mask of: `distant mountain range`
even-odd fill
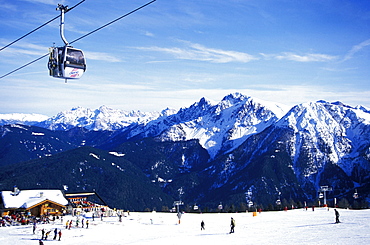
[[[291,108],[234,93],[226,96],[217,104],[204,98],[190,106],[177,111],[170,109],[152,113],[136,111],[129,112],[111,109],[103,106],[96,110],[79,107],[58,114],[50,118],[41,115],[9,114],[0,115],[0,170],[7,174],[0,177],[0,189],[10,189],[15,185],[25,188],[58,188],[63,184],[68,184],[74,191],[95,189],[114,206],[139,210],[171,206],[173,200],[181,199],[190,206],[195,204],[212,209],[221,202],[231,207],[242,203],[258,205],[265,208],[277,205],[277,200],[285,201],[281,205],[294,205],[305,203],[318,204],[320,186],[330,186],[333,190],[326,193],[328,202],[337,202],[354,207],[366,207],[370,199],[370,112],[363,107],[352,107],[338,102],[332,103],[321,101],[300,104]],[[129,184],[131,176],[142,176],[135,179],[135,185]],[[353,199],[353,192],[358,192],[359,198]],[[57,168],[59,175],[50,173]],[[100,164],[110,168],[96,167]],[[38,170],[43,175],[35,175]],[[92,159],[93,155],[100,157]]]

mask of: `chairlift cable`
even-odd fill
[[[88,36],[106,27],[123,18],[128,16],[137,11],[151,4],[157,0],[152,0],[152,1],[145,4],[139,7],[124,15],[96,29],[76,39],[69,43],[71,44]]]
[[[29,35],[45,26],[55,20],[61,16],[59,15],[50,20],[38,27],[24,35],[12,42],[1,48],[0,51],[1,51],[17,42]],[[86,0],[83,0],[74,6],[68,9],[66,12],[68,12],[79,5],[85,1]]]
[[[139,7],[124,15],[92,31],[76,39],[69,43],[71,44],[80,40],[102,29],[125,17],[151,4],[157,0],[153,0]],[[0,79],[1,79],[23,68],[36,62],[49,55],[49,53],[46,54],[22,66],[0,77]],[[82,0],[84,1],[86,0]]]
[[[48,53],[44,55],[24,65],[4,75],[0,77],[0,79],[1,79],[21,69],[38,61],[45,57],[46,57],[50,54]]]

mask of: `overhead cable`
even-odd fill
[[[92,31],[76,39],[69,43],[71,44],[80,40],[102,29],[125,17],[151,4],[157,0],[153,0],[135,9],[130,12],[125,14],[114,20]],[[0,77],[0,79],[1,79],[23,68],[36,62],[49,55],[49,53],[48,53],[16,69]]]
[[[38,30],[55,20],[61,16],[59,15],[50,20],[38,27],[24,35],[10,43],[0,49],[0,51],[1,51],[17,42],[26,37],[34,32]],[[79,2],[79,3],[72,7],[67,10],[66,13],[68,12],[79,5],[85,1],[86,0],[83,0]]]

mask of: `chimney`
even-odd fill
[[[11,194],[11,195],[16,196],[20,193],[20,192],[19,188],[15,185],[12,193]]]

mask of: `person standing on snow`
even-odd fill
[[[62,233],[60,229],[58,233],[59,237],[58,241],[62,241],[61,240]]]
[[[340,216],[338,211],[335,209],[334,208],[336,220],[336,223],[340,223],[339,219],[339,215]]]
[[[203,220],[201,222],[201,230],[205,230],[205,224]]]
[[[33,234],[35,234],[36,229],[37,225],[36,227],[36,221],[34,221],[33,226]]]
[[[41,240],[43,240],[44,239],[45,231],[46,230],[42,229],[41,232],[42,235]]]
[[[51,232],[51,229],[49,232],[48,230],[45,234],[44,240],[47,240],[48,237]]]
[[[58,232],[57,228],[55,228],[54,231],[54,235],[53,240],[56,240]]]
[[[233,233],[234,233],[235,224],[235,220],[232,218],[231,217],[231,221],[230,228],[231,226],[230,234]]]

